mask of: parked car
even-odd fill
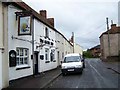
[[[72,53],[74,54],[67,54],[64,58],[63,63],[62,61],[61,67],[62,75],[66,75],[68,73],[75,73],[73,72],[81,73],[82,74],[84,66],[85,68],[84,57],[83,59],[81,55],[77,53]]]

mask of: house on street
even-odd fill
[[[90,52],[93,58],[94,57],[95,58],[100,57],[101,54],[100,45],[96,45],[98,46],[95,46],[89,49]]]
[[[112,28],[107,31],[101,34],[100,38],[101,52],[101,60],[105,61],[109,61],[114,60],[112,61],[119,60],[120,52],[120,27],[118,26],[115,25],[117,24],[112,24],[111,27]]]

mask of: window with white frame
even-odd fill
[[[52,62],[55,58],[55,49],[52,49],[50,55],[51,60]]]
[[[64,57],[64,52],[62,52],[62,60]]]
[[[45,60],[48,61],[49,61],[49,49],[47,48],[45,48]]]
[[[17,60],[16,58],[17,61],[16,62],[17,66],[22,65],[27,65],[28,63],[29,53],[29,49],[25,48],[16,48],[17,54]]]
[[[45,37],[49,38],[49,31],[47,27],[45,29]]]

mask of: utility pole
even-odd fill
[[[108,34],[108,51],[109,55],[107,56],[110,56],[110,40],[109,31],[109,27],[108,16],[106,19],[107,28]],[[111,22],[112,22],[112,21],[111,20]]]
[[[74,32],[72,32],[73,42],[73,54],[74,52]]]

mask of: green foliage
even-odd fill
[[[87,51],[83,51],[83,56],[86,58],[93,58],[93,57],[90,51],[88,49]]]

